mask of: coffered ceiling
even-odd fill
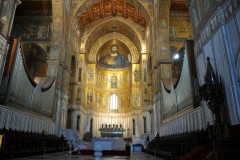
[[[87,5],[82,8],[82,12],[76,20],[78,28],[81,31],[80,38],[83,38],[89,28],[93,28],[94,26],[99,25],[88,37],[87,43],[89,47],[94,43],[97,39],[106,34],[113,32],[117,32],[130,38],[131,41],[135,44],[139,51],[141,50],[141,42],[139,41],[144,40],[145,35],[145,31],[148,21],[141,12],[139,5],[135,5],[137,0],[100,0],[99,3],[94,3],[94,5]],[[16,15],[52,15],[52,0],[21,0],[22,2],[17,8]],[[187,2],[184,0],[171,0],[170,13],[188,13],[188,9],[185,4]],[[115,20],[118,18],[126,19],[127,23],[134,23],[134,28],[139,28],[135,30],[127,25],[117,20]],[[139,33],[136,33],[136,30],[140,30],[141,34],[141,40],[139,38]],[[90,48],[86,48],[87,52]],[[106,19],[111,19],[110,21]],[[101,25],[97,24],[101,23]]]
[[[93,22],[106,17],[110,16],[114,17],[116,16],[120,16],[131,21],[141,25],[144,26],[146,25],[146,22],[143,16],[138,10],[139,9],[135,8],[123,0],[103,0],[99,2],[101,3],[96,4],[85,10],[85,11],[81,17],[79,23],[80,26],[84,26],[85,25]]]
[[[185,1],[181,1],[179,2],[172,2],[170,8],[170,12],[179,13],[189,13],[189,10],[187,6],[186,7],[186,2]]]
[[[135,6],[135,8],[124,0],[103,0],[99,3],[94,5],[89,8],[86,8],[85,12],[82,15],[79,22],[81,25],[85,25],[98,20],[105,17],[110,16],[121,16],[125,18],[141,25],[144,26],[146,25],[146,21],[143,16]],[[17,7],[16,15],[50,15],[52,14],[52,0],[21,0],[22,3]],[[185,6],[186,2],[185,0],[171,0],[171,4],[170,11],[173,12],[188,12],[188,9],[186,5]]]

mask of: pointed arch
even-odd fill
[[[122,42],[127,46],[129,47],[130,52],[132,59],[131,63],[138,63],[140,57],[137,49],[133,42],[127,37],[119,33],[115,32],[113,32],[105,35],[98,39],[93,45],[93,46],[90,51],[88,55],[86,55],[89,62],[92,63],[96,63],[97,61],[97,55],[98,51],[103,44],[112,39],[116,39]]]

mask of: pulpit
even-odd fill
[[[215,131],[216,133],[213,132],[211,136],[211,137],[215,137],[215,136],[220,139],[224,137],[230,136],[229,135],[228,122],[227,118],[226,109],[224,105],[223,93],[223,89],[221,84],[214,72],[214,71],[211,64],[210,59],[211,58],[207,57],[207,69],[205,79],[205,84],[204,84],[199,88],[200,96],[203,100],[205,100],[209,108],[215,116],[215,124],[214,124],[216,128]]]

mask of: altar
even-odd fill
[[[126,148],[126,141],[122,138],[93,138],[92,141],[92,145],[94,152],[95,160],[101,160],[103,153],[107,155],[130,155],[130,146],[127,146]]]
[[[93,149],[99,148],[101,150],[113,150],[114,144],[114,139],[110,138],[93,138],[92,141]]]
[[[114,125],[109,124],[111,125],[104,124],[106,125],[102,125],[102,126],[99,130],[101,134],[101,137],[114,138],[123,138],[123,134],[125,130],[120,123],[120,127],[117,126],[119,125],[116,125],[112,124]]]

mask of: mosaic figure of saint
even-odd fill
[[[7,21],[9,13],[10,13],[10,4],[11,2],[7,0],[3,1],[3,4],[1,14],[1,20],[6,21]]]
[[[101,66],[109,68],[120,68],[128,66],[130,64],[126,57],[125,57],[119,53],[118,52],[119,48],[118,45],[114,44],[111,47],[111,53],[107,54],[101,58],[100,57],[99,63]]]
[[[134,74],[134,78],[135,82],[138,82],[139,80],[139,70],[136,68],[135,67]]]
[[[114,73],[111,78],[110,84],[111,82],[111,88],[117,88],[117,77]]]
[[[87,96],[87,103],[90,104],[92,103],[93,96],[91,91],[90,91]]]
[[[135,93],[134,98],[134,104],[135,106],[138,105],[139,100],[139,96],[138,93]]]

